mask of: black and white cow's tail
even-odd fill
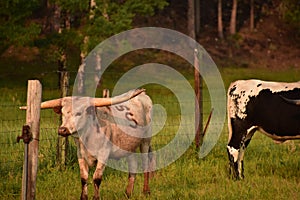
[[[229,143],[232,137],[232,131],[233,133],[232,128],[231,117],[232,113],[230,112],[232,112],[236,109],[234,103],[233,98],[232,100],[231,95],[230,93],[235,90],[236,85],[234,81],[233,83],[231,83],[228,89],[227,94],[227,117],[228,133],[228,143]]]

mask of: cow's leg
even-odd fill
[[[134,187],[134,183],[137,171],[137,162],[136,155],[132,154],[131,155],[127,157],[129,173],[128,180],[128,184],[126,188],[126,193],[127,197],[130,197],[132,194]]]
[[[78,159],[80,170],[80,174],[82,187],[81,200],[87,200],[88,198],[88,191],[87,187],[88,177],[88,169],[89,171],[88,165],[84,159],[80,158]]]
[[[235,119],[231,118],[228,118],[228,119],[229,141],[227,146],[227,150],[229,162],[229,173],[234,179],[238,179],[240,175],[238,169],[238,162],[237,164],[239,154],[239,150],[243,135],[246,129],[242,124],[244,123],[240,120]]]
[[[150,165],[149,158],[151,152],[150,143],[150,139],[148,139],[146,138],[142,143],[140,146],[140,150],[142,154],[142,161],[144,176],[144,182],[143,193],[146,194],[150,194],[149,182],[150,168],[149,163]]]
[[[94,194],[93,200],[94,198],[94,200],[98,200],[100,199],[99,190],[102,179],[103,173],[105,168],[105,164],[102,164],[104,163],[98,161],[96,167],[96,169],[93,175]]]
[[[257,129],[257,127],[255,126],[253,126],[247,130],[247,133],[245,137],[243,138],[242,139],[240,147],[240,150],[238,158],[238,171],[241,176],[240,178],[244,179],[244,154],[246,149],[250,142],[253,135]]]
[[[244,162],[243,162],[245,150],[249,143],[253,135],[257,129],[257,127],[256,126],[252,126],[245,131],[245,133],[239,133],[237,137],[236,135],[238,134],[232,134],[232,137],[227,147],[227,150],[230,163],[230,174],[236,179],[243,179],[244,177]],[[239,137],[243,136],[242,137],[242,138]]]

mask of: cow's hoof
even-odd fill
[[[150,190],[143,190],[143,194],[146,195],[150,195]]]
[[[80,198],[80,200],[88,200],[88,196],[84,194],[82,194]]]
[[[133,193],[126,190],[125,193],[127,198],[130,198],[132,194]]]

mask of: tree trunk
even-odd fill
[[[64,97],[68,95],[69,81],[69,79],[67,69],[67,61],[66,46],[58,46],[59,50],[58,65],[59,79],[58,84],[60,88],[61,93],[61,97]],[[60,34],[62,33],[63,29],[70,30],[70,17],[68,13],[69,12],[64,12],[58,5],[54,5],[55,10],[54,11],[54,22],[55,20],[54,29],[55,31]],[[65,167],[67,163],[67,155],[69,143],[68,138],[58,137],[57,140],[57,161],[60,165],[60,167],[65,168]],[[62,118],[60,116],[60,122],[62,122]]]
[[[80,55],[81,59],[81,64],[78,71],[77,78],[78,81],[77,88],[78,95],[85,95],[86,91],[85,90],[84,84],[86,67],[85,60],[86,56],[88,55],[89,45],[89,36],[84,36],[83,43]],[[94,8],[96,7],[96,3],[95,0],[90,0],[89,3],[89,20],[91,20],[95,17],[95,13]]]
[[[188,33],[191,38],[195,39],[195,4],[194,0],[188,0],[188,21],[187,23]]]
[[[223,31],[223,27],[222,14],[222,0],[218,0],[218,35],[220,39],[224,39]]]
[[[53,16],[53,24],[52,22],[53,29],[52,27],[53,31],[54,31],[58,33],[61,33],[61,28],[60,24],[61,20],[60,22],[61,18],[61,10],[59,6],[55,4],[53,7],[54,10],[53,13],[54,11]]]
[[[229,30],[231,35],[237,34],[236,33],[236,24],[237,10],[237,6],[238,2],[237,1],[239,0],[233,0],[232,10],[231,14],[230,25],[230,30]]]
[[[254,0],[250,0],[250,32],[253,32],[254,30]]]
[[[195,0],[195,10],[194,8],[195,16],[195,28],[196,34],[195,32],[196,36],[196,40],[197,38],[200,33],[200,24],[201,26],[200,19],[200,15],[201,17],[200,12],[200,0]]]

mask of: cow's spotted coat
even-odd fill
[[[300,139],[300,107],[287,102],[281,97],[292,99],[300,99],[300,82],[291,83],[281,82],[272,82],[257,80],[239,80],[232,83],[229,87],[227,95],[227,102],[228,124],[229,136],[227,150],[230,163],[230,170],[235,178],[243,178],[243,162],[244,152],[252,137],[256,130],[258,130],[270,137],[277,142],[282,142],[291,139]]]

